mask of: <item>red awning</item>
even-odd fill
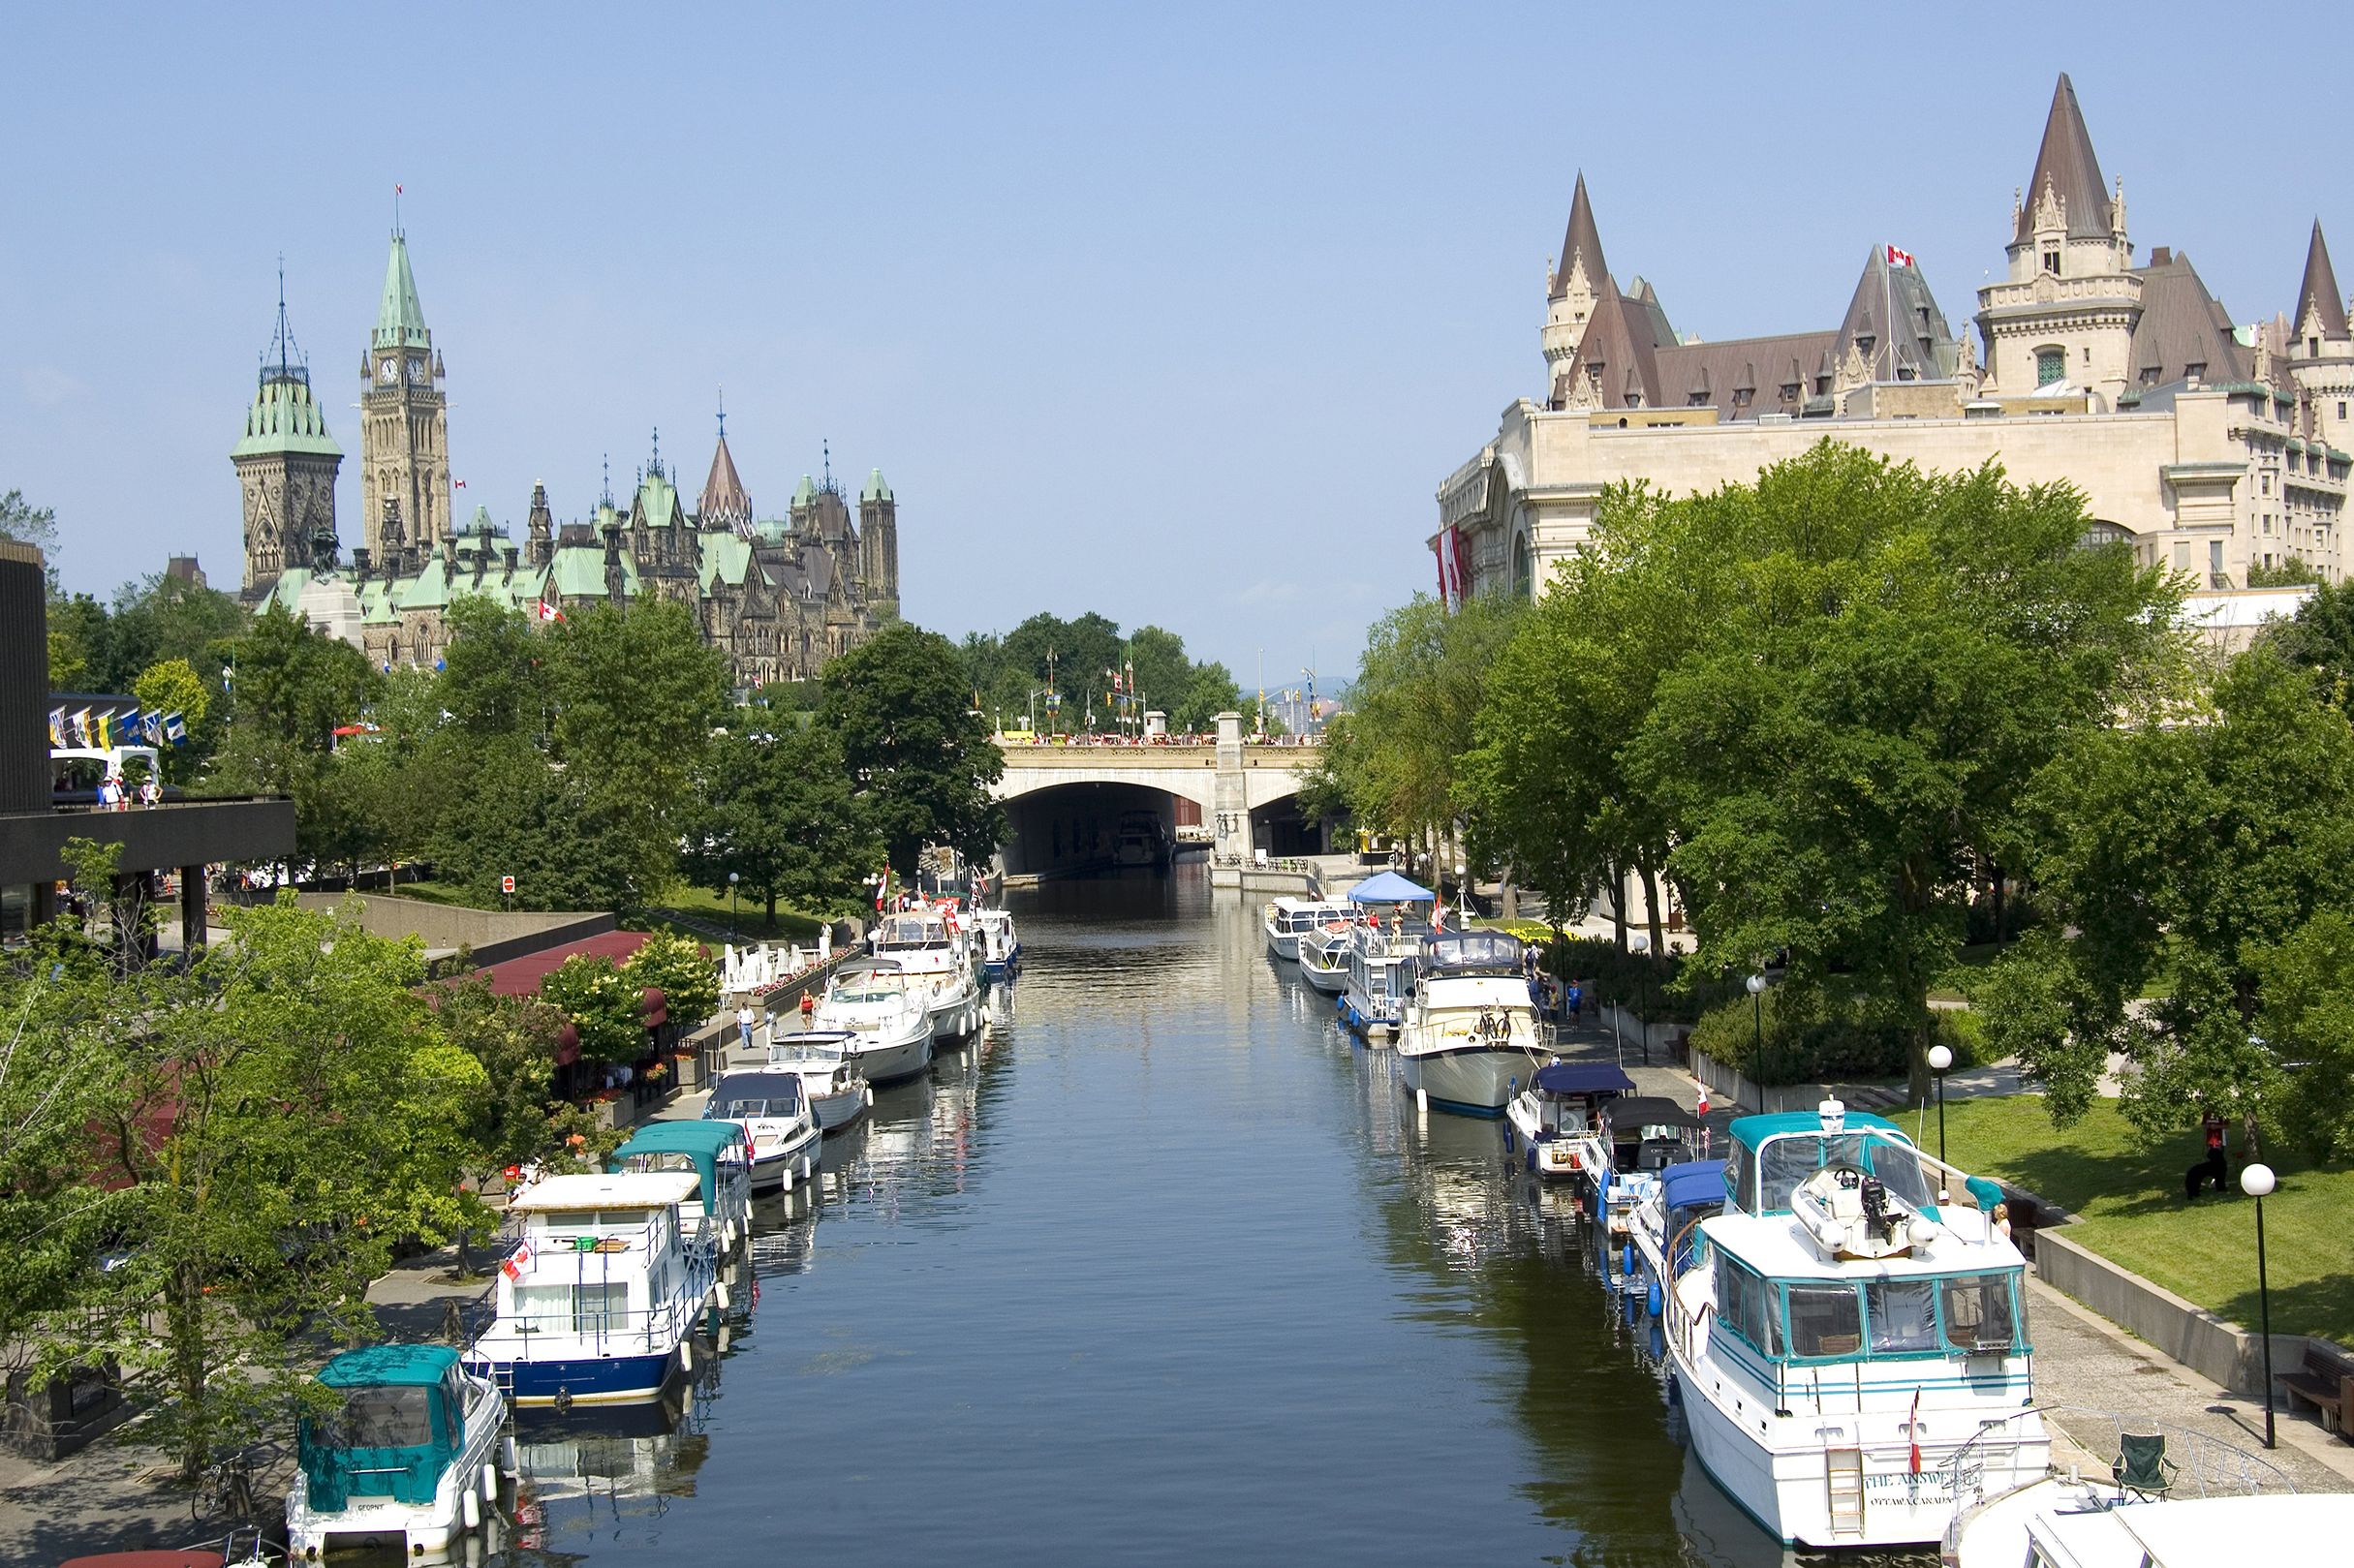
[[[529,996],[537,993],[543,978],[574,954],[601,954],[619,964],[633,955],[651,938],[648,933],[615,931],[508,960],[483,969],[493,993],[502,996]]]

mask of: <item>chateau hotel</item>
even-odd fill
[[[1623,292],[1609,270],[1581,175],[1541,333],[1547,392],[1508,407],[1497,435],[1439,489],[1441,588],[1533,595],[1586,537],[1604,487],[1640,478],[1670,494],[1713,491],[1831,437],[1933,471],[1999,462],[2017,484],[2067,480],[2085,494],[2097,537],[2131,541],[2140,560],[2193,575],[2199,592],[2249,588],[2248,572],[2302,561],[2327,582],[2340,580],[2354,395],[2354,334],[2317,223],[2289,310],[2268,322],[2237,326],[2182,252],[2159,245],[2135,266],[2123,189],[2105,180],[2067,77],[2060,77],[2030,180],[2012,205],[2007,275],[1978,291],[1977,350],[1967,327],[1954,331],[1910,256],[1874,246],[1843,319],[1830,330],[1705,343],[1677,333],[1661,301],[1640,278]]]
[[[827,660],[863,641],[897,614],[898,569],[895,498],[876,469],[852,506],[826,467],[822,484],[804,475],[785,518],[758,519],[726,441],[724,415],[706,480],[692,511],[656,448],[623,504],[606,491],[587,521],[557,523],[544,484],[534,487],[520,543],[480,506],[463,525],[454,516],[443,358],[423,317],[403,232],[393,232],[378,321],[359,361],[364,543],[340,560],[334,488],[341,458],[280,304],[276,335],[263,360],[257,392],[231,456],[243,493],[244,600],[259,612],[275,603],[362,649],[377,665],[434,665],[449,639],[444,614],[455,599],[473,594],[550,621],[592,604],[668,599],[688,607],[708,642],[727,654],[739,686],[814,677]]]

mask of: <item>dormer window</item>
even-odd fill
[[[2059,275],[2060,268],[2060,253],[2057,250],[2049,250],[2042,253],[2042,269],[2045,273],[2055,276]]]
[[[2184,378],[2191,380],[2198,380],[2204,377],[2207,367],[2204,361],[2186,362],[2184,368]]]
[[[1781,399],[1785,402],[1794,402],[1798,400],[1800,393],[1800,384],[1795,382],[1781,384],[1779,390]]]
[[[1855,340],[1855,346],[1858,353],[1869,357],[1873,352],[1875,342],[1875,335],[1869,333],[1858,334]]]
[[[2319,352],[2319,338],[2310,336],[2308,341],[2308,357],[2318,357]]]

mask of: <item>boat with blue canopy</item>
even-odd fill
[[[1697,1223],[1721,1212],[1725,1201],[1724,1159],[1700,1159],[1670,1166],[1632,1213],[1628,1235],[1635,1251],[1636,1267],[1651,1314],[1657,1316],[1663,1311],[1665,1284],[1688,1264],[1698,1242]]]
[[[690,1171],[697,1177],[698,1193],[680,1205],[680,1223],[690,1231],[708,1215],[724,1254],[748,1240],[750,1229],[753,1150],[750,1134],[741,1121],[662,1121],[642,1125],[608,1157],[607,1169],[616,1172]]]
[[[1816,1111],[1743,1117],[1734,1122],[1721,1183],[1722,1213],[1698,1220],[1688,1259],[1679,1233],[1663,1233],[1671,1255],[1663,1329],[1695,1456],[1718,1486],[1782,1542],[1817,1548],[1905,1546],[1938,1542],[1959,1509],[2045,1474],[2051,1441],[2036,1411],[2021,1254],[1992,1214],[2001,1189],[1922,1153],[1895,1123],[1828,1099]]]
[[[1533,1070],[1506,1106],[1506,1119],[1527,1169],[1546,1182],[1577,1179],[1582,1173],[1578,1158],[1578,1141],[1595,1134],[1600,1107],[1616,1097],[1634,1093],[1635,1083],[1615,1063],[1596,1061],[1564,1061],[1558,1057]]]
[[[303,1416],[297,1433],[297,1464],[285,1507],[290,1556],[314,1561],[332,1550],[366,1546],[409,1555],[447,1551],[461,1532],[480,1528],[487,1509],[496,1503],[507,1407],[492,1380],[466,1370],[457,1351],[437,1344],[390,1344],[342,1352],[321,1368],[316,1381],[335,1397],[335,1408]]]

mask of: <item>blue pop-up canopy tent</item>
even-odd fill
[[[1435,894],[1394,872],[1384,871],[1351,888],[1347,895],[1349,901],[1361,904],[1431,903],[1435,901]]]

